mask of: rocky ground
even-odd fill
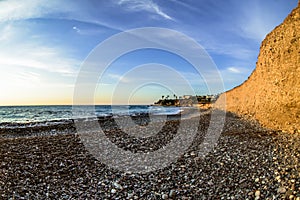
[[[10,133],[2,133],[4,137],[0,137],[0,199],[286,199],[300,199],[300,135],[283,133],[264,129],[254,122],[245,121],[232,114],[227,113],[225,126],[216,146],[213,150],[204,157],[198,157],[199,144],[203,141],[203,134],[206,130],[210,121],[210,114],[201,115],[198,133],[189,149],[175,162],[165,168],[146,173],[123,172],[108,167],[93,157],[85,148],[77,134],[71,133],[43,136],[38,136],[18,133],[18,137],[8,137]],[[153,137],[138,139],[124,134],[111,119],[99,122],[109,139],[120,147],[133,152],[141,152],[154,151],[164,146],[167,140],[171,140],[176,133],[180,120],[173,119],[166,123],[161,132]],[[74,131],[74,126],[69,124],[69,129]]]

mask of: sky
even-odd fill
[[[178,96],[191,93],[201,95],[221,92],[232,88],[244,82],[254,70],[261,42],[269,32],[279,25],[297,4],[297,0],[247,0],[243,1],[235,0],[100,0],[50,0],[0,0],[0,105],[60,105],[73,104],[74,91],[78,85],[78,77],[82,70],[102,43],[117,35],[129,30],[148,27],[164,28],[175,31],[197,42],[205,51],[214,64],[219,75],[214,74],[203,77],[187,59],[173,52],[169,52],[161,49],[147,48],[131,51],[118,57],[107,66],[101,65],[106,53],[114,54],[123,47],[123,43],[115,43],[105,50],[104,54],[98,55],[96,73],[98,78],[93,93],[95,104],[151,104],[163,95]],[[174,47],[182,38],[169,36],[160,37],[158,43],[162,44],[166,41],[174,41]],[[222,79],[223,89],[214,85]],[[145,38],[151,40],[146,32]],[[104,67],[106,72],[99,73]],[[125,41],[129,46],[132,41]],[[85,96],[84,92],[78,96]],[[82,104],[89,103],[82,100]]]

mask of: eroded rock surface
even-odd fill
[[[219,101],[223,101],[226,96],[226,107],[227,111],[231,111],[240,115],[245,115],[257,120],[263,125],[269,128],[282,130],[290,132],[300,132],[300,1],[297,7],[289,14],[282,24],[278,26],[270,33],[265,38],[261,45],[256,68],[248,79],[241,85],[221,95]]]

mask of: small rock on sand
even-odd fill
[[[111,189],[111,193],[114,194],[116,193],[116,190],[115,189]]]
[[[260,194],[261,194],[259,190],[255,191],[255,199],[259,199],[260,198]]]
[[[285,193],[286,191],[287,190],[283,187],[279,187],[277,191],[279,193]]]

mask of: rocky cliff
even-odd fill
[[[226,110],[253,118],[257,120],[264,126],[274,129],[282,130],[290,132],[300,131],[300,0],[297,7],[293,10],[284,21],[284,22],[267,35],[261,45],[256,68],[248,79],[241,85],[221,95],[216,105],[218,106],[226,97]]]

